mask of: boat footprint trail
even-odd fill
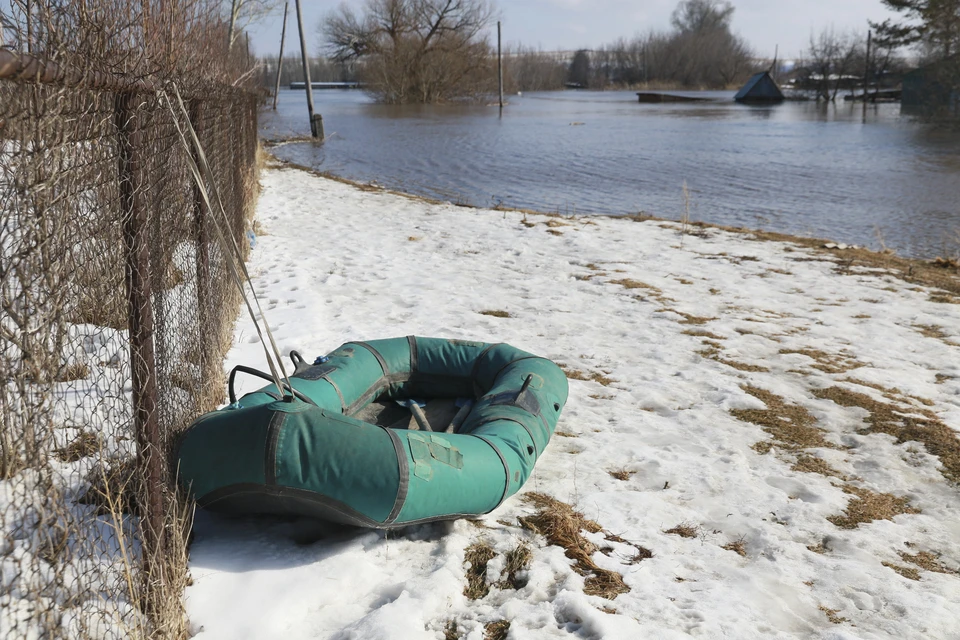
[[[651,220],[564,218],[438,205],[354,187],[285,168],[266,170],[258,215],[263,230],[249,262],[255,285],[279,301],[270,315],[281,351],[319,355],[345,342],[408,334],[512,345],[556,362],[567,372],[570,395],[555,433],[523,490],[480,521],[456,520],[386,532],[321,530],[306,522],[198,516],[187,607],[198,638],[446,638],[480,639],[509,622],[512,638],[662,638],[813,638],[952,637],[960,594],[960,535],[953,523],[959,509],[955,426],[960,423],[959,308],[954,295],[909,283],[883,270],[851,266],[840,256],[786,242],[757,242],[751,234],[698,228]],[[578,550],[563,547],[544,526],[551,515],[533,496],[548,496],[580,513]],[[257,364],[257,346],[245,342],[253,328],[241,318],[228,364]],[[623,588],[598,596],[595,577],[621,575]],[[258,389],[260,382],[243,379],[240,394]]]

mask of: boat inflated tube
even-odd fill
[[[309,367],[300,357],[295,374],[290,377],[294,398],[270,385],[239,399],[226,408],[203,415],[181,436],[175,451],[179,480],[203,508],[233,514],[274,514],[306,516],[360,527],[387,528],[488,513],[521,488],[552,436],[568,394],[567,377],[555,363],[505,344],[412,337],[347,343]],[[352,417],[373,402],[393,402],[413,398],[459,398],[469,408],[452,434],[394,429],[365,422]]]

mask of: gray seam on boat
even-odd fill
[[[276,485],[277,481],[277,454],[279,435],[287,414],[282,412],[275,412],[271,418],[268,426],[267,435],[267,444],[265,454],[265,481],[267,485]]]
[[[539,458],[539,450],[536,439],[530,429],[523,423],[516,419],[507,417],[491,417],[483,420],[471,428],[471,432],[486,424],[502,420],[513,422],[520,425],[527,433],[533,444],[535,454],[535,458]]]
[[[419,358],[417,341],[415,336],[408,336],[407,339],[409,344],[410,354],[410,370],[411,374],[419,372]]]
[[[462,380],[469,383],[470,379],[459,376],[444,376],[440,374],[428,374],[418,373],[413,375],[406,373],[394,373],[387,376],[383,376],[376,381],[368,390],[349,406],[343,409],[344,415],[351,415],[364,405],[372,398],[378,395],[384,388],[394,384],[412,382],[439,380],[447,381],[454,380]]]
[[[471,372],[471,376],[473,383],[476,398],[479,398],[486,392],[480,387],[478,377],[482,359],[494,348],[503,344],[504,343],[495,343],[489,345],[481,351],[474,362],[474,365]]]
[[[506,479],[503,493],[498,503],[486,513],[489,513],[497,509],[507,498],[511,482],[511,471],[505,458],[500,450],[492,441],[485,437],[481,436],[474,436],[485,442],[495,451],[504,467],[506,475]]]
[[[341,406],[341,413],[346,414],[347,408],[344,397],[339,387],[329,376],[330,375],[326,375],[321,378],[329,383],[333,387],[337,394],[339,398]]]
[[[405,449],[400,438],[393,430],[386,427],[382,427],[388,434],[394,446],[398,461],[399,475],[399,482],[397,496],[393,507],[384,524],[392,524],[399,516],[405,503],[408,492],[409,484],[409,467]]]
[[[368,350],[377,360],[381,367],[384,376],[390,375],[390,370],[383,356],[374,348],[366,342],[354,342],[353,344],[358,345]]]

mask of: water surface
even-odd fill
[[[328,139],[325,144],[297,143],[282,145],[273,151],[280,157],[349,178],[447,200],[482,206],[502,205],[565,213],[622,214],[640,212],[677,219],[684,215],[683,184],[688,185],[691,220],[817,236],[877,248],[881,241],[901,254],[925,257],[956,251],[960,228],[960,133],[901,117],[899,104],[863,105],[799,103],[757,107],[734,104],[731,93],[703,93],[715,102],[656,105],[639,104],[633,92],[554,92],[512,96],[502,115],[496,106],[379,106],[359,91],[316,91],[316,110],[323,114]],[[261,135],[272,139],[308,135],[305,92],[281,90],[278,112],[266,111],[261,120]]]

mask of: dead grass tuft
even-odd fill
[[[68,463],[75,462],[84,458],[95,455],[101,451],[102,443],[99,436],[91,432],[82,431],[74,440],[64,447],[56,450],[55,454],[60,461]]]
[[[911,580],[918,581],[920,580],[920,573],[916,568],[907,567],[884,561],[882,565],[891,569],[902,576]]]
[[[511,623],[505,620],[487,623],[484,628],[484,640],[505,640],[507,639]]]
[[[526,580],[517,576],[527,569],[532,559],[532,553],[529,546],[524,542],[519,542],[516,547],[505,554],[505,565],[504,569],[505,577],[496,585],[501,589],[520,589],[526,586]]]
[[[955,271],[960,271],[960,262],[957,258],[951,257],[938,257],[930,262],[931,266],[942,269],[951,269]]]
[[[696,337],[701,337],[708,338],[714,340],[725,340],[726,338],[722,336],[717,335],[709,331],[703,330],[691,329],[683,330],[683,334]]]
[[[960,440],[955,430],[942,422],[936,414],[927,409],[922,409],[903,404],[879,401],[867,395],[839,387],[833,387],[814,391],[814,395],[822,399],[828,399],[841,406],[862,408],[869,412],[866,422],[870,426],[861,433],[883,433],[895,437],[898,444],[913,441],[922,443],[930,454],[936,456],[942,464],[941,472],[945,478],[954,482],[960,482]]]
[[[662,295],[662,290],[652,285],[639,281],[627,278],[623,279],[609,281],[610,284],[620,285],[629,290],[640,289],[645,289],[654,292],[657,296]]]
[[[91,373],[90,367],[85,363],[74,363],[64,366],[56,373],[55,382],[68,382],[80,380],[88,378]]]
[[[931,294],[928,299],[931,302],[945,304],[960,304],[960,296],[953,295],[948,293],[938,292]]]
[[[702,317],[671,309],[671,312],[681,316],[683,320],[679,321],[679,324],[686,325],[702,325],[718,319],[715,317]]]
[[[552,235],[557,236],[564,236],[563,232],[556,229],[548,229],[547,232]]]
[[[892,520],[895,516],[905,514],[920,514],[920,510],[909,506],[910,499],[905,497],[899,497],[883,493],[876,493],[867,489],[850,485],[843,485],[844,492],[856,496],[849,501],[843,514],[830,516],[826,520],[843,529],[855,529],[861,524],[879,520]]]
[[[618,480],[625,481],[629,480],[637,472],[633,471],[629,471],[625,469],[620,469],[616,470],[612,470],[608,471],[609,475]]]
[[[820,611],[824,612],[830,622],[834,624],[840,624],[844,622],[848,622],[848,619],[837,615],[840,610],[836,608],[836,610],[827,608],[824,604],[819,606]]]
[[[565,549],[565,555],[575,561],[574,569],[582,575],[588,576],[585,581],[584,593],[611,599],[629,591],[620,574],[597,566],[591,557],[597,550],[596,546],[581,535],[581,530],[596,533],[603,529],[595,522],[588,519],[569,505],[544,494],[536,493],[529,493],[524,496],[525,500],[532,503],[539,511],[534,515],[520,518],[521,525],[530,530],[545,537],[549,544],[559,546]]]
[[[823,555],[827,553],[829,549],[826,545],[825,539],[816,545],[808,545],[807,549],[812,552]]]
[[[579,437],[578,434],[571,433],[564,431],[558,430],[554,432],[554,435],[558,437],[571,438],[575,438]]]
[[[464,590],[464,595],[473,600],[481,599],[489,594],[489,586],[486,581],[487,565],[496,555],[492,547],[485,541],[480,541],[472,544],[465,550],[465,562],[471,566],[466,571],[467,585]]]
[[[677,535],[684,538],[693,538],[698,536],[700,532],[700,526],[689,522],[683,522],[670,529],[663,531],[663,533],[668,534]]]
[[[408,241],[413,242],[417,242],[421,240],[423,238],[416,236],[409,236],[408,239]]]
[[[951,335],[945,331],[943,327],[936,325],[913,325],[914,330],[915,329],[925,337],[933,338],[942,340],[946,340]]]
[[[725,550],[733,551],[742,557],[747,557],[745,538],[746,537],[742,536],[740,538],[727,544],[722,547]]]
[[[493,317],[502,318],[511,318],[512,316],[509,312],[502,310],[481,310],[480,314]]]
[[[599,372],[591,372],[585,373],[581,370],[573,369],[562,363],[557,364],[564,372],[568,379],[584,381],[593,381],[605,386],[609,386],[617,381]]]
[[[802,349],[782,349],[778,352],[783,355],[792,354],[796,354],[803,355],[810,358],[817,363],[809,366],[813,368],[826,373],[836,374],[843,373],[866,366],[865,364],[859,362],[854,359],[841,355],[831,354],[817,349],[809,348]]]
[[[758,443],[755,448],[764,444],[767,452],[774,446],[790,451],[821,447],[826,448],[840,448],[824,438],[825,431],[812,425],[817,421],[804,407],[787,403],[783,398],[769,391],[748,385],[743,385],[741,389],[760,400],[766,405],[767,409],[734,409],[729,412],[737,419],[757,425],[774,439],[772,443]]]
[[[139,476],[136,459],[131,458],[116,458],[97,462],[90,470],[85,479],[88,489],[78,500],[79,504],[96,505],[95,515],[128,514],[138,516],[141,512],[138,481]]]
[[[630,564],[637,564],[645,560],[653,558],[654,556],[653,552],[649,549],[642,546],[637,546],[637,552],[630,560]]]
[[[834,469],[822,459],[808,453],[800,453],[797,457],[796,462],[791,466],[791,470],[806,473],[816,473],[825,476],[829,476],[836,477],[842,480],[847,480],[847,476]]]
[[[458,623],[454,620],[450,620],[445,627],[444,632],[444,640],[460,640],[460,636]]]
[[[906,552],[898,552],[902,559],[930,572],[952,575],[960,575],[960,571],[953,570],[943,565],[939,560],[940,555],[925,551],[922,551],[914,555],[907,554]]]

